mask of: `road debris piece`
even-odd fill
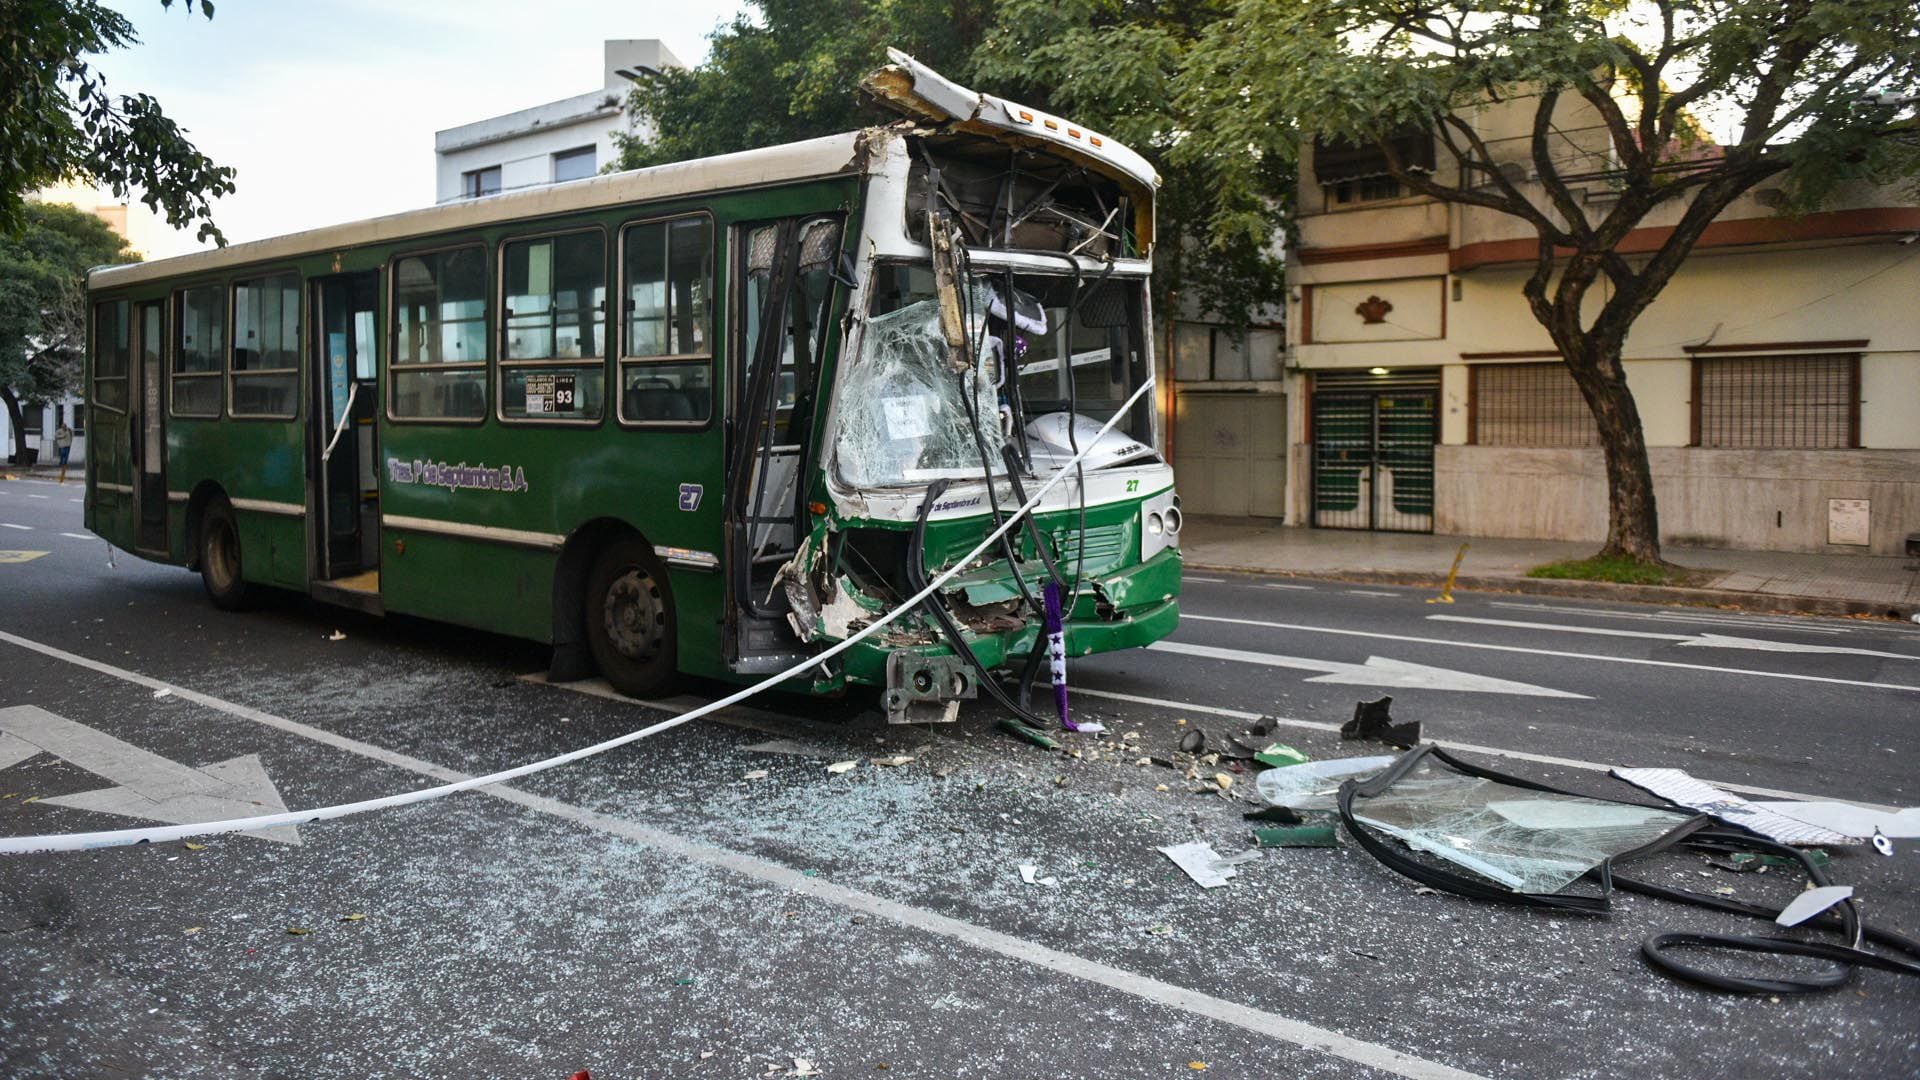
[[[1205,733],[1202,729],[1195,727],[1182,733],[1177,744],[1179,750],[1196,756],[1205,752],[1207,738]]]
[[[1302,824],[1304,819],[1293,809],[1282,806],[1273,806],[1241,814],[1244,820],[1289,825]]]
[[[1874,810],[1839,802],[1798,802],[1756,801],[1752,805],[1808,824],[1851,836],[1870,837],[1876,832],[1893,839],[1920,839],[1920,807],[1912,807],[1890,812]]]
[[[1854,891],[1851,886],[1823,886],[1806,890],[1796,897],[1774,918],[1777,924],[1784,927],[1798,926],[1844,900],[1850,899]]]
[[[1150,936],[1167,936],[1171,934],[1173,930],[1171,924],[1161,923],[1157,923],[1143,928],[1142,932]]]
[[[1613,768],[1612,775],[1674,803],[1709,815],[1722,821],[1745,828],[1780,843],[1798,846],[1827,844],[1832,845],[1865,843],[1864,837],[1856,837],[1782,815],[1692,777],[1682,770],[1659,768]]]
[[[769,770],[763,769],[755,769],[746,773],[741,777],[745,781],[750,781],[764,779],[770,775]]]
[[[877,766],[892,767],[902,766],[916,759],[910,755],[895,755],[890,757],[869,759],[871,763]]]
[[[173,693],[172,688],[162,688],[154,691],[152,695],[153,699],[161,699],[169,696]]]
[[[834,750],[790,739],[775,739],[744,747],[747,752],[770,753],[808,757],[819,759],[830,759],[836,756]]]
[[[1408,753],[1381,775],[1340,791],[1339,806],[1343,821],[1368,851],[1408,877],[1444,888],[1463,885],[1458,876],[1406,856],[1363,830],[1370,829],[1399,839],[1409,847],[1516,893],[1536,898],[1559,892],[1611,858],[1672,842],[1700,827],[1704,820],[1695,815],[1536,789],[1461,762],[1428,745]],[[1606,909],[1605,897],[1571,896],[1542,899],[1546,905]],[[1486,886],[1469,882],[1453,891],[1485,896]]]
[[[1239,865],[1260,859],[1262,854],[1256,848],[1230,856],[1221,856],[1206,841],[1193,841],[1188,843],[1158,848],[1200,886],[1210,889],[1226,885],[1231,878],[1237,876]]]
[[[1023,882],[1029,885],[1052,887],[1058,887],[1058,880],[1056,876],[1050,875],[1043,877],[1038,876],[1038,867],[1032,864],[1020,864],[1018,869]]]
[[[1331,823],[1310,823],[1290,826],[1267,826],[1255,828],[1253,832],[1256,843],[1262,847],[1323,847],[1330,848],[1339,846],[1336,829]]]
[[[1738,872],[1761,871],[1770,868],[1796,868],[1803,865],[1796,860],[1780,856],[1747,852],[1736,852],[1730,854],[1724,862],[1711,860],[1713,865]],[[1831,858],[1825,850],[1813,847],[1802,852],[1815,866],[1825,867],[1830,864]]]
[[[346,640],[347,636],[344,632],[337,630],[328,635],[327,640],[334,642]]]
[[[846,760],[833,763],[826,766],[826,771],[836,775],[846,773],[856,768],[859,764],[857,760]]]
[[[791,1077],[811,1077],[820,1075],[819,1071],[811,1060],[797,1057],[793,1059],[793,1068],[784,1075]]]
[[[1256,792],[1270,805],[1295,810],[1333,810],[1334,795],[1346,779],[1376,774],[1390,767],[1396,759],[1391,756],[1364,757],[1315,761],[1263,771],[1255,779]]]
[[[1223,792],[1230,790],[1233,785],[1233,778],[1230,774],[1224,773],[1216,773],[1213,777],[1213,783]]]
[[[1296,766],[1307,762],[1311,759],[1304,753],[1290,746],[1279,743],[1273,743],[1252,755],[1253,760],[1270,767],[1279,768]]]
[[[1421,725],[1419,721],[1396,723],[1388,713],[1393,697],[1387,696],[1376,701],[1356,703],[1353,719],[1342,725],[1340,732],[1342,740],[1353,741],[1360,740],[1381,742],[1404,749],[1418,744],[1421,736]]]
[[[997,722],[996,727],[1001,730],[1042,748],[1052,750],[1060,749],[1061,744],[1046,734],[1012,718],[1003,718]]]

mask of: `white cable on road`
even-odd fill
[[[431,788],[314,809],[202,823],[67,834],[0,838],[0,855],[83,850],[175,841],[192,837],[306,824],[387,808],[409,805],[516,779],[588,758],[682,725],[738,703],[837,656],[921,604],[1015,526],[1044,499],[1155,384],[1150,376],[1104,424],[1093,438],[996,529],[987,535],[977,546],[900,605],[855,634],[781,672],[679,716],[583,748],[516,767]]]

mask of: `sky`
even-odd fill
[[[603,39],[657,38],[690,66],[706,58],[709,33],[743,8],[742,0],[675,0],[671,3],[574,0],[218,0],[212,21],[153,0],[108,0],[134,24],[142,43],[96,58],[113,93],[151,93],[205,155],[237,170],[236,192],[214,203],[215,221],[233,243],[433,204],[434,131],[594,90],[601,84]],[[146,253],[152,259],[202,247],[186,231]]]

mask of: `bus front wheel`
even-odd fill
[[[660,696],[670,690],[676,674],[677,660],[673,605],[665,574],[649,545],[635,537],[624,537],[609,544],[597,556],[587,580],[586,627],[589,648],[600,670],[614,688],[629,696],[643,698]]]
[[[198,531],[199,548],[198,561],[203,584],[212,603],[221,610],[236,611],[251,607],[255,592],[242,576],[241,542],[231,506],[223,501],[214,501],[204,512]]]

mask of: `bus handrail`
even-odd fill
[[[357,381],[350,384],[350,391],[348,400],[333,434],[322,454],[323,463],[329,462],[332,454],[340,438],[346,427],[351,421],[353,414],[353,405],[357,395],[359,385]]]

